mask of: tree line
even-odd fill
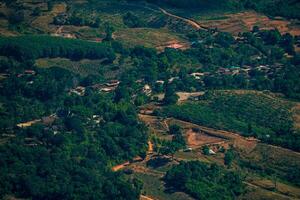
[[[72,39],[67,39],[59,37],[53,37],[45,35],[29,35],[31,36],[7,37],[0,37],[0,49],[1,55],[6,56],[11,56],[20,61],[31,60],[39,58],[49,57],[51,58],[60,57],[69,58],[75,60],[79,60],[84,58],[91,59],[104,59],[108,62],[112,62],[115,58],[115,54],[112,48],[108,45],[104,43],[98,43],[80,40]]]

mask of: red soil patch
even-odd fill
[[[224,141],[224,140],[220,138],[214,137],[207,135],[204,133],[199,132],[195,132],[191,129],[189,129],[186,133],[187,143],[189,147],[194,148],[198,148],[204,145],[218,143]]]
[[[156,47],[156,48],[158,51],[162,51],[166,48],[170,48],[179,49],[185,50],[189,48],[190,48],[190,47],[189,43],[185,42],[181,42],[176,40],[172,40],[167,42],[163,44],[160,44],[162,45]]]
[[[131,163],[128,161],[124,163],[116,166],[112,167],[112,171],[115,171],[113,172],[118,171],[129,165]]]

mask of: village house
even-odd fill
[[[26,75],[31,75],[32,76],[36,74],[37,73],[33,70],[24,70],[24,73],[20,74],[17,75],[18,79],[19,78]]]
[[[100,92],[111,92],[115,90],[118,86],[120,83],[120,81],[116,80],[112,80],[112,81],[102,84],[96,84],[90,87],[93,88],[91,89],[98,90]]]
[[[104,119],[99,115],[93,115],[92,117],[93,121],[97,124],[98,124]]]
[[[144,86],[142,91],[146,96],[150,96],[152,92],[152,91],[151,87],[147,84],[145,85]]]
[[[252,69],[251,66],[246,65],[245,64],[241,70],[243,72],[244,72],[248,74],[251,70]]]
[[[215,155],[216,153],[214,150],[210,149],[209,150],[209,155]]]
[[[204,73],[197,72],[189,74],[197,80],[199,80],[204,76],[206,75]]]
[[[234,39],[238,42],[243,42],[247,39],[245,37],[241,36],[234,36]]]
[[[69,33],[55,33],[50,35],[53,35],[51,36],[60,37],[72,39],[76,38],[76,35]]]
[[[120,83],[120,81],[118,80],[112,80],[104,84],[107,86],[110,87],[117,87]]]
[[[174,80],[179,79],[179,77],[172,77],[168,79],[168,83],[172,83]]]
[[[100,91],[103,92],[111,92],[115,90],[115,88],[113,87],[103,87],[105,88],[101,88]]]
[[[85,87],[79,86],[74,89],[71,89],[70,92],[71,93],[81,96],[84,96],[85,92]]]
[[[24,73],[26,75],[35,75],[37,73],[33,70],[25,70]]]
[[[134,82],[138,83],[143,83],[144,81],[144,79],[139,79]]]
[[[267,65],[261,65],[255,68],[259,71],[261,71],[265,72],[269,71],[270,67]]]
[[[157,80],[156,83],[158,84],[162,84],[163,86],[164,82],[163,80]]]
[[[230,75],[231,73],[231,72],[228,68],[224,68],[222,67],[218,69],[217,73],[225,75]]]
[[[186,152],[192,152],[193,149],[190,147],[185,147],[187,148],[182,151]]]

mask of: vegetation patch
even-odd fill
[[[92,59],[101,59],[106,58],[111,63],[115,58],[115,54],[110,46],[102,43],[89,42],[81,40],[69,39],[62,38],[58,37],[54,37],[43,35],[35,35],[31,36],[7,37],[0,37],[0,50],[2,55],[7,56],[12,56],[19,60],[33,59],[45,57],[63,57],[78,60],[85,58]]]
[[[188,162],[183,162],[169,170],[165,176],[165,180],[167,184],[176,190],[183,191],[189,194],[193,197],[197,199],[209,199],[213,200],[220,199],[235,199],[235,197],[241,195],[243,192],[243,187],[242,178],[236,172],[228,171],[214,164],[213,165],[207,164],[197,161],[192,161]]]
[[[172,33],[165,29],[142,28],[141,28],[130,28],[132,29],[127,29],[121,30],[115,33],[116,40],[124,43],[132,47],[138,45],[142,45],[146,47],[149,47],[154,48],[164,46],[166,47],[175,43],[177,43],[183,46],[187,46],[187,41],[181,37],[173,33]]]
[[[254,136],[267,142],[278,144],[287,147],[299,150],[299,138],[298,134],[294,134],[292,114],[290,111],[292,104],[286,102],[263,94],[257,94],[245,93],[240,94],[220,91],[222,92],[209,92],[198,102],[190,102],[179,105],[168,106],[164,109],[164,113],[168,116],[192,122],[197,124],[211,127],[239,132],[246,136]]]
[[[44,58],[40,59],[37,59],[36,62],[37,67],[43,68],[60,67],[81,75],[84,76],[95,74],[99,74],[104,71],[105,66],[102,64],[103,60],[92,60],[84,59],[80,61],[73,61],[69,59],[63,58]]]

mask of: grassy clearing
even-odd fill
[[[64,3],[59,3],[54,5],[52,10],[50,11],[52,12],[46,12],[42,15],[38,17],[34,20],[32,21],[31,26],[37,28],[46,32],[53,32],[55,31],[55,27],[50,27],[49,25],[52,23],[53,19],[57,14],[66,12],[67,5]]]
[[[295,196],[298,192],[293,192],[297,187],[299,190],[300,167],[300,154],[296,152],[278,147],[261,143],[256,146],[254,150],[248,153],[244,151],[237,151],[238,155],[235,160],[237,164],[241,171],[251,173],[247,177],[247,181],[254,184],[259,187],[270,190],[271,191],[275,190],[274,185],[274,180],[276,180],[278,188],[277,187],[278,192],[287,195],[291,196]],[[259,181],[268,179],[273,181],[273,186],[270,186],[270,181]],[[257,179],[256,176],[262,177]]]
[[[273,190],[284,195],[291,196],[291,197],[300,198],[300,188],[282,183],[277,181],[277,182],[265,179],[257,179],[250,182],[254,185],[256,185],[262,188],[269,190]],[[276,188],[275,186],[276,183]]]
[[[249,186],[248,185],[246,194],[243,195],[239,198],[237,199],[242,200],[255,200],[259,199],[270,200],[275,200],[273,199],[280,200],[290,200],[295,199],[270,191],[259,187],[253,186]]]
[[[142,28],[136,28],[132,29],[124,29],[119,31],[115,33],[116,40],[123,42],[129,46],[143,45],[147,47],[151,47],[154,48],[166,45],[167,46],[170,44],[174,43],[187,44],[187,41],[178,35],[169,31],[166,29],[162,29]]]

